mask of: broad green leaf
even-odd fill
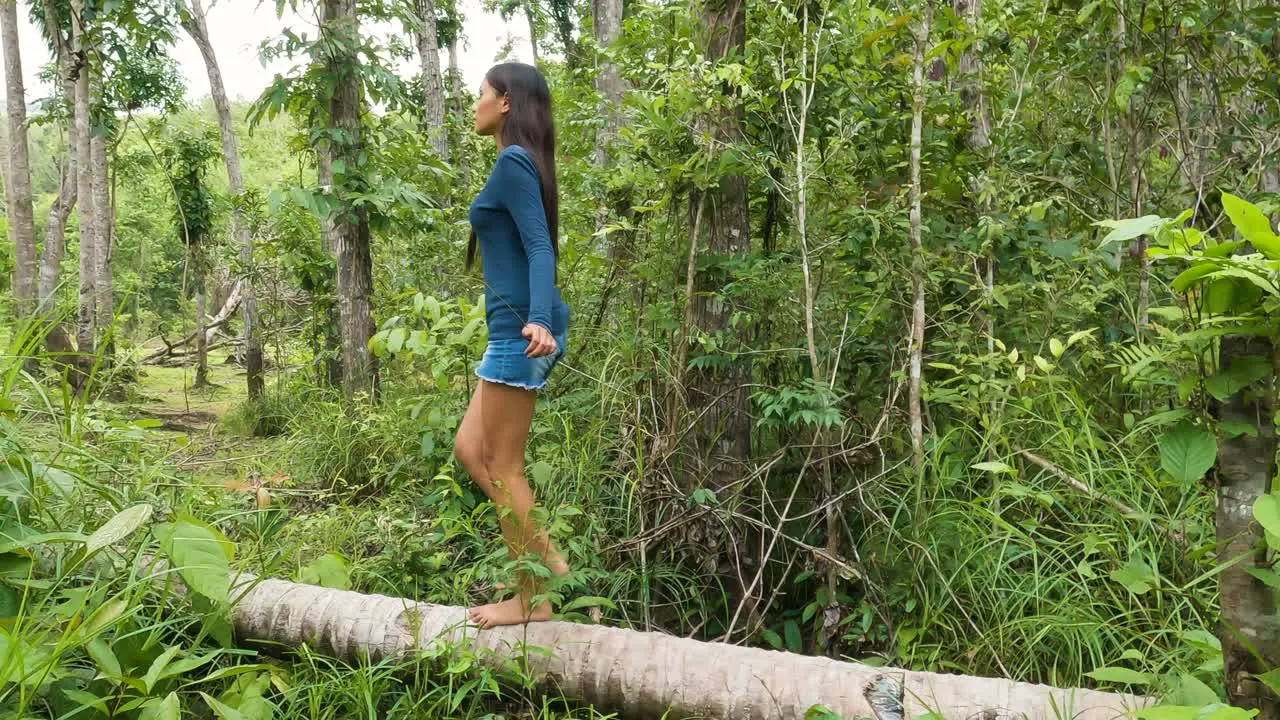
[[[1249,574],[1268,586],[1275,589],[1280,590],[1280,573],[1266,568],[1252,567],[1246,567],[1245,571]]]
[[[1280,668],[1276,668],[1260,675],[1255,676],[1275,693],[1280,694]]]
[[[1107,666],[1098,668],[1085,674],[1097,681],[1121,684],[1145,685],[1155,681],[1153,675],[1136,671],[1128,668]]]
[[[1253,514],[1256,521],[1269,533],[1280,535],[1280,496],[1273,494],[1268,494],[1258,497],[1253,506]]]
[[[152,506],[144,503],[132,506],[118,513],[95,531],[86,542],[86,553],[91,554],[122,540],[134,532],[149,519],[153,511]]]
[[[1183,673],[1176,679],[1170,699],[1172,703],[1180,705],[1203,706],[1220,702],[1220,699],[1215,691],[1190,673]]]
[[[1115,242],[1123,242],[1140,236],[1154,233],[1166,223],[1168,219],[1154,215],[1148,215],[1144,217],[1121,220],[1107,220],[1094,223],[1099,226],[1111,228],[1111,232],[1102,239],[1103,246]]]
[[[96,638],[85,645],[87,653],[97,666],[100,672],[110,678],[115,679],[122,677],[123,673],[120,663],[108,644],[100,638]]]
[[[1206,390],[1218,400],[1224,401],[1236,393],[1263,378],[1270,376],[1273,371],[1272,362],[1268,358],[1257,356],[1249,356],[1234,361],[1230,368],[1206,380],[1205,384]]]
[[[405,328],[399,327],[391,331],[387,337],[387,349],[392,353],[399,353],[403,347],[409,332]]]
[[[181,518],[162,531],[162,546],[167,556],[190,590],[218,602],[227,601],[230,582],[229,554],[226,547],[228,543],[221,534],[206,525]]]
[[[1196,716],[1196,720],[1248,720],[1254,717],[1259,713],[1258,709],[1247,710],[1219,703],[1213,705],[1200,708]]]
[[[1194,285],[1201,279],[1216,270],[1218,266],[1216,263],[1209,261],[1201,261],[1195,263],[1175,277],[1171,283],[1171,287],[1178,292],[1185,292]]]
[[[1257,437],[1259,432],[1257,426],[1251,423],[1237,420],[1228,419],[1219,421],[1217,428],[1220,435],[1225,438],[1233,438],[1242,435],[1247,435],[1250,437]]]
[[[1280,259],[1280,240],[1271,229],[1270,221],[1258,207],[1230,193],[1223,192],[1221,196],[1224,209],[1238,232],[1260,252],[1270,259]]]
[[[204,692],[199,693],[220,720],[249,720],[245,716],[236,709],[229,706],[215,699]]]
[[[139,715],[139,720],[180,720],[181,714],[181,707],[179,698],[176,692],[171,692],[162,699],[151,699]]]
[[[540,488],[544,488],[548,487],[552,479],[553,471],[551,465],[543,461],[539,461],[529,465],[529,471],[530,479],[532,479],[535,487]]]
[[[1059,359],[1065,350],[1063,343],[1056,338],[1051,338],[1049,342],[1050,352],[1055,359]]]
[[[1204,430],[1187,425],[1180,425],[1165,432],[1160,438],[1159,445],[1162,468],[1181,483],[1189,483],[1197,481],[1212,467],[1216,459],[1217,444],[1213,434]]]
[[[1111,579],[1120,584],[1134,594],[1141,595],[1150,591],[1158,582],[1158,578],[1147,563],[1131,560],[1127,565],[1110,573]]]
[[[987,461],[972,465],[971,468],[986,472],[1001,473],[1008,473],[1013,474],[1016,470],[1011,466],[1001,461]]]
[[[342,557],[334,553],[330,553],[317,558],[307,565],[300,569],[298,577],[300,582],[328,588],[347,590],[351,588],[350,567],[348,562]]]

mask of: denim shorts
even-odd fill
[[[485,381],[532,390],[540,390],[545,386],[551,371],[564,355],[567,341],[567,332],[553,336],[558,349],[550,355],[532,359],[525,354],[530,342],[524,338],[506,339],[491,339],[475,372],[478,377]]]

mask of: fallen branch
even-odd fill
[[[240,303],[242,295],[242,281],[238,280],[232,289],[222,307],[214,317],[205,325],[206,343],[211,343],[220,327],[231,320]],[[141,363],[146,364],[152,363],[173,355],[176,348],[181,348],[194,342],[199,332],[197,329],[175,343],[169,343],[162,335],[160,339],[167,346],[142,358]]]
[[[466,608],[418,603],[410,600],[323,588],[276,580],[240,576],[236,583],[233,622],[240,640],[286,648],[310,647],[350,661],[399,657],[444,641],[469,646],[489,662],[523,662],[544,691],[580,699],[599,707],[619,711],[624,718],[693,717],[732,720],[801,720],[809,708],[821,704],[841,717],[912,718],[931,711],[944,718],[1023,717],[1035,719],[1112,720],[1149,703],[1149,698],[1079,689],[1062,689],[1007,680],[871,667],[827,658],[698,641],[661,634],[561,622],[547,622],[482,630],[468,624]]]
[[[1128,516],[1136,516],[1140,514],[1134,509],[1121,501],[1093,489],[1083,482],[1073,477],[1049,461],[1029,451],[1019,450],[1017,454],[1052,474],[1087,496],[1110,506],[1122,514]],[[1180,544],[1185,541],[1184,534],[1176,530],[1156,525],[1158,530]]]

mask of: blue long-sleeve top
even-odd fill
[[[484,187],[470,206],[469,219],[477,237],[486,289],[486,318],[490,339],[520,338],[526,322],[541,325],[557,336],[567,331],[568,311],[555,285],[555,256],[547,224],[538,170],[527,150],[519,145],[509,145],[501,151]]]

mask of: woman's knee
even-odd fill
[[[453,454],[466,471],[475,479],[485,470],[484,453],[482,443],[460,433],[455,437]]]

